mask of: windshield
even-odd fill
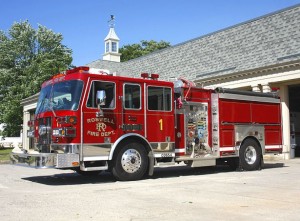
[[[83,83],[84,82],[76,80],[72,80],[70,81],[66,81],[57,83],[53,85],[49,85],[44,88],[41,90],[35,114],[37,114],[49,111],[62,110],[77,110],[78,108],[81,95],[82,91]]]

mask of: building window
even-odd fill
[[[112,42],[112,52],[117,52],[117,43],[116,42]]]
[[[141,107],[141,92],[140,85],[126,84],[124,85],[125,97],[125,108],[128,109],[140,109]]]
[[[150,86],[149,88],[148,86],[148,109],[151,110],[167,111],[171,111],[171,104],[172,106],[171,97],[171,88],[159,87]]]
[[[109,52],[109,42],[106,42],[106,50],[105,48],[106,53]]]

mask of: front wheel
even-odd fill
[[[252,170],[256,170],[260,168],[261,159],[262,155],[261,149],[257,142],[255,140],[251,139],[247,139],[242,145],[240,149],[239,155],[240,159],[240,165],[242,168],[242,169],[250,171]]]
[[[138,180],[142,178],[145,174],[147,170],[148,164],[148,159],[147,152],[143,145],[141,143],[135,142],[128,142],[116,153],[115,158],[113,162],[112,172],[114,176],[117,180],[126,181]]]

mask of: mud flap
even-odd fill
[[[148,171],[148,175],[151,176],[153,175],[154,171],[154,156],[152,152],[149,152],[148,156],[149,160]]]
[[[258,170],[262,170],[264,168],[264,164],[263,155],[261,155],[261,159],[260,164]]]

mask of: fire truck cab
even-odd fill
[[[227,162],[232,166],[247,170],[259,169],[262,162],[263,153],[278,153],[282,152],[280,99],[271,93],[266,94],[218,88],[214,90],[209,90],[197,87],[194,83],[183,79],[178,79],[174,82],[160,81],[158,74],[141,73],[141,78],[134,78],[109,75],[108,70],[101,70],[84,67],[79,67],[57,75],[43,83],[37,106],[34,120],[29,122],[31,129],[27,134],[35,140],[35,151],[24,150],[20,153],[11,153],[12,163],[40,168],[74,169],[81,174],[97,174],[101,171],[108,170],[119,180],[135,180],[143,178],[147,174],[153,175],[154,166],[165,165],[174,165],[181,162],[192,167],[213,166],[219,161]]]

